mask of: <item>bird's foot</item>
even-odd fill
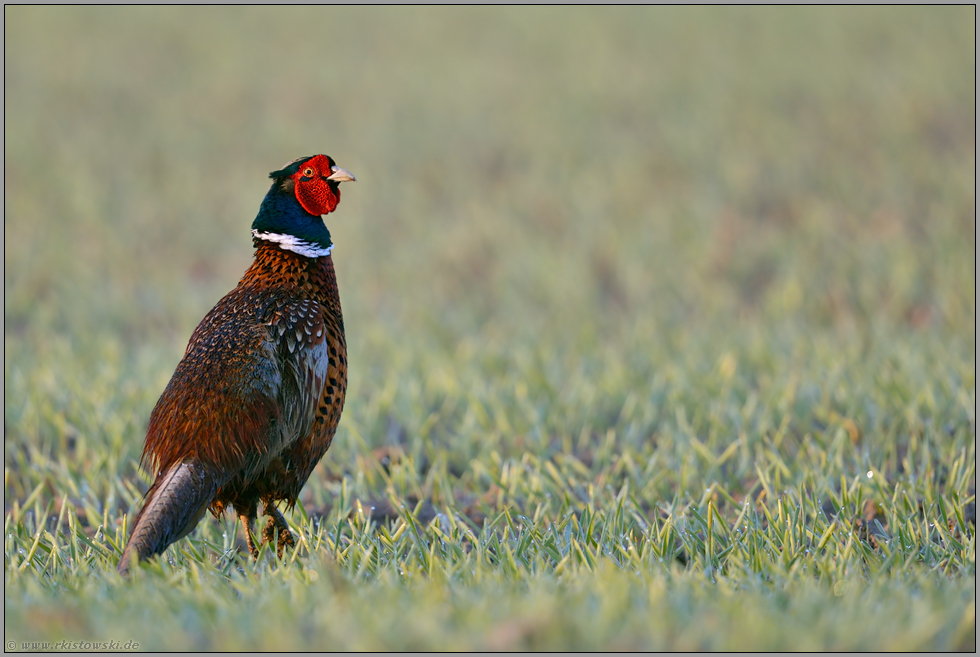
[[[239,514],[244,528],[247,546],[249,553],[252,558],[257,560],[259,556],[259,550],[255,543],[253,536],[253,530],[254,516],[251,517],[244,514]]]
[[[270,503],[266,505],[265,513],[270,517],[263,532],[263,542],[276,543],[277,547],[277,556],[281,559],[283,556],[284,550],[287,546],[291,548],[295,547],[295,541],[285,519],[277,507],[274,504]],[[278,540],[275,539],[278,532]]]

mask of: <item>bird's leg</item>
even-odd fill
[[[277,555],[281,560],[285,546],[292,548],[296,544],[284,517],[272,501],[266,503],[265,508],[265,514],[269,516],[268,522],[263,532],[263,541],[268,541],[271,545],[275,540],[275,535],[278,530]]]
[[[253,528],[256,515],[254,508],[250,510],[235,509],[236,510],[244,528],[247,546],[250,556],[254,559],[258,559],[259,551],[253,539]]]

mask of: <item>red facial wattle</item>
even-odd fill
[[[305,210],[316,217],[333,212],[339,203],[340,197],[339,184],[330,182],[326,178],[332,175],[333,164],[325,155],[317,155],[304,163],[292,177],[294,181],[296,198]]]

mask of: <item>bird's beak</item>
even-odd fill
[[[349,172],[337,166],[332,166],[331,168],[332,174],[325,179],[336,182],[356,181],[356,178]]]

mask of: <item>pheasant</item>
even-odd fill
[[[335,211],[340,199],[339,183],[356,179],[323,154],[297,159],[269,176],[274,180],[253,223],[254,261],[233,290],[219,301],[195,329],[180,363],[150,416],[141,463],[156,473],[117,567],[126,574],[135,556],[141,560],[160,553],[193,530],[208,509],[217,517],[232,506],[242,524],[250,556],[259,556],[252,531],[259,506],[268,518],[262,541],[277,541],[278,556],[295,542],[277,503],[293,505],[310,474],[332,442],[345,401],[347,358],[343,320],[331,252],[334,244],[321,216]]]

